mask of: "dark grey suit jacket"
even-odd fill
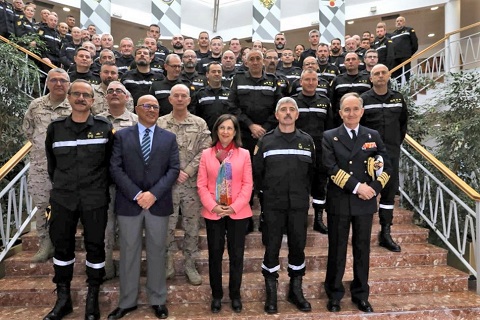
[[[180,166],[178,148],[175,135],[157,126],[154,131],[150,158],[148,164],[145,164],[141,150],[139,138],[138,125],[133,126],[119,131],[114,135],[114,143],[110,170],[112,178],[116,185],[115,213],[119,215],[130,216],[135,216],[140,214],[142,209],[133,198],[141,191],[149,191],[158,199],[149,210],[151,214],[159,216],[165,216],[169,215],[173,212],[172,187],[178,177]]]

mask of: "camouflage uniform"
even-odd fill
[[[110,197],[110,201],[108,209],[108,218],[105,233],[105,270],[106,274],[105,279],[112,279],[115,275],[115,268],[113,264],[113,249],[115,245],[116,233],[116,217],[114,212],[115,194],[115,187],[113,184],[109,187]],[[108,119],[112,124],[115,131],[118,131],[136,124],[138,121],[138,116],[127,110],[121,115],[115,118],[108,110],[99,114],[99,115]]]
[[[91,108],[91,113],[94,115],[104,114],[108,114],[109,116],[108,109],[108,105],[105,97],[106,93],[106,89],[104,90],[100,84],[91,86],[94,88],[94,102]],[[133,101],[131,94],[130,94],[127,89],[128,95],[128,99],[126,105],[126,109],[131,112],[133,112],[134,108]],[[115,125],[112,120],[112,124],[114,125],[114,127],[116,131]],[[111,120],[110,117],[109,120]]]
[[[176,246],[174,240],[176,226],[180,208],[182,213],[182,224],[185,231],[183,246],[183,252],[185,259],[185,268],[188,276],[188,270],[195,269],[194,260],[196,254],[198,250],[198,238],[201,203],[197,191],[196,184],[198,168],[202,151],[211,146],[211,141],[210,132],[205,121],[199,117],[189,113],[186,119],[179,123],[171,113],[158,118],[157,124],[162,128],[176,134],[177,143],[179,148],[180,168],[190,176],[183,184],[176,183],[172,190],[174,209],[174,213],[170,216],[167,252],[167,257],[171,256]]]
[[[67,99],[55,107],[50,100],[50,94],[36,99],[31,102],[27,111],[24,117],[22,128],[27,138],[33,145],[30,155],[30,166],[28,178],[28,189],[34,203],[38,209],[36,216],[36,228],[41,242],[48,236],[45,211],[49,203],[50,191],[52,187],[47,171],[47,162],[45,150],[45,145],[46,131],[49,124],[54,120],[58,118],[70,115],[71,111],[71,107]]]

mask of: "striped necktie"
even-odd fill
[[[141,146],[143,156],[145,163],[148,163],[151,151],[150,146],[151,141],[149,133],[150,133],[150,129],[147,128],[142,139]]]

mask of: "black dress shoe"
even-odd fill
[[[340,302],[339,300],[334,299],[330,299],[327,304],[327,310],[331,312],[337,312],[341,311]]]
[[[231,304],[232,310],[237,313],[240,313],[242,310],[242,303],[240,299],[232,299]]]
[[[214,298],[211,303],[211,309],[212,313],[216,313],[220,312],[221,308],[221,299],[216,299]]]
[[[137,306],[133,306],[135,307],[125,308],[125,309],[118,307],[108,315],[108,320],[112,320],[119,319],[123,317],[128,313],[137,309]]]
[[[166,306],[164,305],[153,305],[152,307],[154,311],[155,316],[160,319],[164,319],[168,318],[168,310]]]
[[[368,300],[364,300],[352,299],[352,302],[357,305],[358,309],[364,312],[369,313],[374,312],[372,307]]]

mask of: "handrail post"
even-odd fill
[[[480,294],[480,279],[479,281],[480,273],[480,238],[479,234],[480,230],[480,201],[476,199],[475,204],[475,211],[476,215],[475,224],[475,247],[473,251],[474,251],[475,259],[475,269],[477,274],[476,281],[476,291],[479,296]]]

